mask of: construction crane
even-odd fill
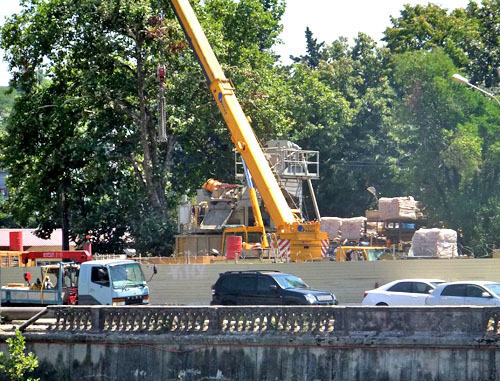
[[[328,233],[321,232],[319,222],[304,222],[299,214],[291,209],[284,196],[250,124],[249,119],[244,113],[237,98],[231,81],[227,79],[188,0],[170,0],[173,9],[201,66],[203,72],[208,82],[210,90],[221,113],[231,133],[231,138],[237,150],[243,158],[250,172],[270,216],[277,228],[278,247],[288,247],[290,260],[300,262],[310,260],[318,260],[323,257],[328,246]]]

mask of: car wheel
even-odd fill
[[[222,305],[227,306],[231,306],[236,305],[236,303],[232,301],[224,301],[223,300]]]
[[[388,304],[383,302],[380,302],[375,305],[377,306],[388,306]]]

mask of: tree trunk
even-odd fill
[[[137,83],[140,114],[140,121],[141,141],[144,158],[142,163],[144,182],[147,191],[149,195],[152,206],[158,213],[162,213],[163,209],[163,206],[159,197],[156,191],[155,183],[153,173],[153,156],[151,150],[155,146],[153,139],[150,135],[148,129],[148,120],[144,90],[145,79],[143,70],[142,41],[139,37],[136,41],[137,77]]]
[[[62,239],[62,251],[66,251],[70,250],[69,243],[69,228],[70,230],[69,217],[68,204],[67,204],[64,192],[64,188],[61,193],[61,217]]]

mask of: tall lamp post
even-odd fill
[[[454,82],[464,84],[474,89],[479,91],[489,97],[493,99],[500,105],[500,100],[492,94],[472,84],[464,77],[458,74],[454,74],[453,73],[452,78]]]

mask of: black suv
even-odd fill
[[[212,300],[211,305],[334,305],[338,304],[334,294],[329,292],[316,290],[312,289],[299,278],[293,275],[276,271],[228,271],[230,272],[221,273],[216,283],[212,287]]]

